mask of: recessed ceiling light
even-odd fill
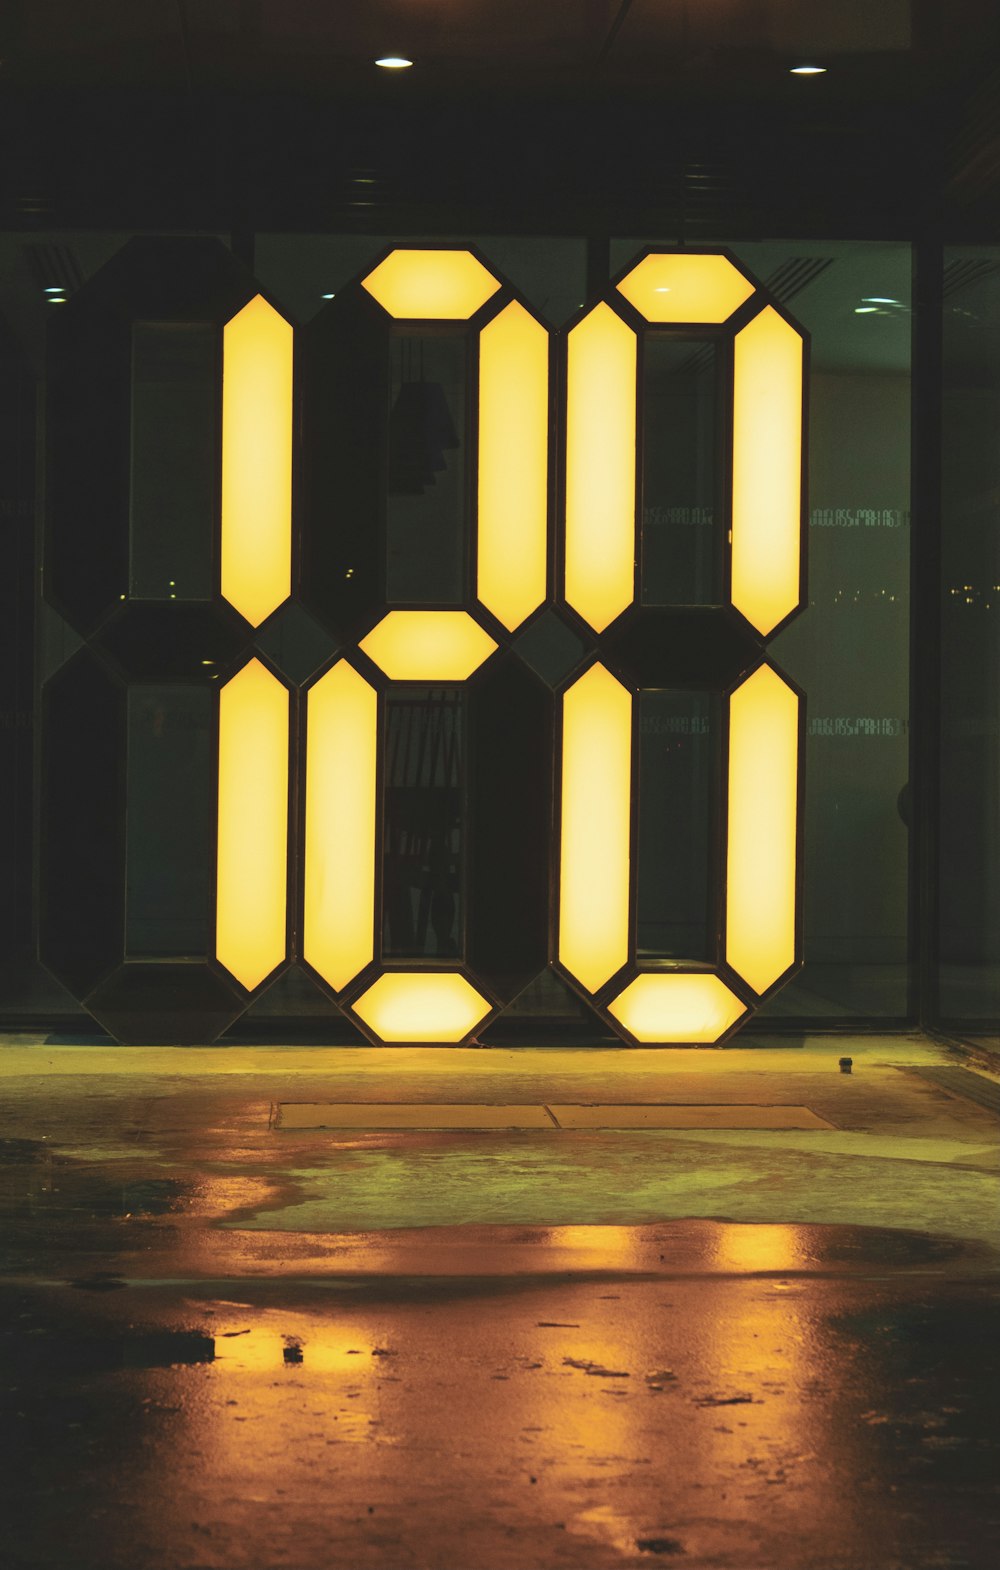
[[[883,314],[875,305],[865,305],[854,308],[854,314]]]
[[[46,286],[43,292],[47,295],[58,294],[64,293],[64,286]]]
[[[404,69],[412,66],[413,62],[409,58],[399,55],[388,55],[375,60],[376,65],[385,69],[396,70]]]
[[[324,300],[330,300],[335,298],[335,293],[323,293],[321,297]]]
[[[827,68],[815,65],[800,65],[790,69],[790,74],[794,74],[808,76],[826,73]]]
[[[863,297],[863,303],[866,305],[881,305],[898,306],[902,303],[898,299],[886,297]]]

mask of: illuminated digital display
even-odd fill
[[[215,807],[211,951],[174,960],[199,1001],[167,1003],[147,959],[119,954],[122,999],[150,977],[150,1010],[170,1008],[176,1039],[211,1039],[293,962],[300,965],[373,1043],[460,1043],[482,1030],[548,965],[625,1043],[708,1044],[725,1040],[799,964],[802,697],[768,659],[767,642],[802,605],[805,335],[744,269],[725,253],[650,250],[555,334],[487,262],[466,248],[397,248],[337,295],[302,334],[233,275],[230,306],[205,309],[218,331],[218,478],[216,531],[204,551],[217,565],[206,633],[170,644],[124,582],[108,586],[109,612],[80,627],[99,654],[131,615],[140,629],[121,657],[133,682],[157,659],[171,680],[215,684],[216,734],[206,762]],[[643,451],[659,437],[647,418],[642,367],[652,344],[709,336],[720,380],[719,518],[707,517],[721,564],[712,600],[650,606],[643,593]],[[645,692],[707,694],[718,717],[710,782],[713,885],[708,897],[711,955],[641,949],[637,913],[639,702]],[[390,499],[419,495],[449,464],[452,479],[431,498],[464,550],[460,595],[391,597]],[[450,414],[442,385],[410,401],[433,426],[414,469],[393,456],[399,364],[422,366],[421,345],[443,342],[464,379]],[[93,988],[121,943],[113,923],[85,967],[73,959],[89,935],[42,941],[47,963],[124,1040],[157,1027]],[[575,654],[547,687],[526,655],[537,617],[559,620]],[[81,663],[74,688],[119,747],[116,700]],[[301,672],[286,664],[302,606],[318,650]],[[411,745],[409,796],[401,795],[400,738],[422,713],[439,716]],[[406,883],[387,892],[386,845],[405,846]],[[181,617],[183,593],[171,579],[161,593],[169,616]],[[405,944],[390,928],[404,906],[414,931]],[[50,705],[53,725],[69,726],[70,700]],[[79,815],[79,862],[85,864],[86,814]],[[662,899],[676,897],[668,867]]]

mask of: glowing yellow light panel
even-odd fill
[[[687,253],[649,254],[618,284],[618,291],[651,323],[722,323],[754,293],[754,285],[724,256]]]
[[[377,721],[377,693],[346,660],[341,660],[308,691],[306,771],[303,954],[307,962],[338,992],[374,957]]]
[[[770,666],[762,666],[731,695],[730,708],[727,882],[727,961],[758,994],[764,992],[793,963],[795,956],[797,806],[799,698]]]
[[[223,339],[222,479],[221,491],[221,593],[255,627],[291,594],[291,492],[293,413],[293,328],[259,295],[225,325]]]
[[[511,632],[545,599],[547,583],[548,405],[548,333],[520,304],[513,302],[485,327],[480,338],[478,526],[478,597]]]
[[[423,1042],[456,1043],[465,1039],[490,1011],[491,1005],[460,973],[439,971],[402,972],[386,972],[352,1005],[353,1009],[379,1039],[388,1042]]]
[[[363,286],[392,317],[399,319],[465,320],[474,314],[500,287],[499,281],[468,251],[401,249],[392,251],[363,281]]]
[[[799,603],[802,458],[803,343],[800,334],[768,306],[735,337],[732,552],[732,603],[766,637]]]
[[[746,1005],[714,973],[647,973],[637,976],[609,1006],[609,1011],[637,1040],[646,1043],[712,1044],[727,1032],[746,1011]]]
[[[599,304],[570,332],[568,339],[566,462],[565,598],[596,632],[601,632],[633,601],[635,556],[637,348],[635,334],[606,304]]]
[[[390,611],[360,643],[360,647],[391,680],[410,681],[461,681],[466,679],[497,649],[497,644],[466,611]]]
[[[288,821],[289,691],[254,658],[221,689],[219,720],[218,835],[216,956],[246,989],[252,990],[284,959],[286,952],[286,868]]]
[[[568,689],[563,698],[563,736],[560,868],[559,960],[589,991],[594,992],[628,959],[631,790],[631,748],[632,696],[601,664],[596,664]]]

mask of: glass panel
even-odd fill
[[[649,335],[643,350],[642,602],[651,605],[701,605],[721,603],[722,591],[723,543],[718,508],[720,457],[717,446],[718,383],[716,350],[713,343]]]
[[[636,895],[638,960],[664,958],[712,962],[715,957],[718,898],[717,872],[718,808],[720,777],[720,698],[706,693],[657,690],[639,694],[639,776]]]
[[[386,702],[385,805],[383,852],[383,950],[385,958],[452,957],[462,954],[463,933],[465,725],[464,695],[460,687],[412,687],[390,691]]]
[[[966,1033],[996,1033],[1000,1016],[1000,688],[1000,248],[964,247],[945,252],[943,427],[941,857],[940,1008],[942,1017]]]
[[[210,951],[211,882],[214,869],[213,817],[216,801],[212,785],[212,689],[172,685],[132,687],[128,701],[128,770],[126,952],[128,957],[204,954]]]
[[[137,323],[133,331],[132,376],[131,531],[130,593],[137,599],[208,599],[212,589],[212,558],[218,458],[218,366],[217,335],[211,325],[176,323]]]
[[[467,487],[466,406],[469,350],[465,337],[449,335],[421,336],[414,334],[393,337],[388,440],[388,484],[386,550],[386,596],[393,603],[461,603],[464,591],[468,505]]]

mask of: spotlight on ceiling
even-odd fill
[[[828,68],[816,65],[800,65],[790,68],[790,74],[794,74],[802,76],[809,76],[827,73],[826,72]]]
[[[382,68],[390,70],[401,70],[412,66],[413,61],[406,57],[401,55],[387,55],[376,59],[375,64]]]

